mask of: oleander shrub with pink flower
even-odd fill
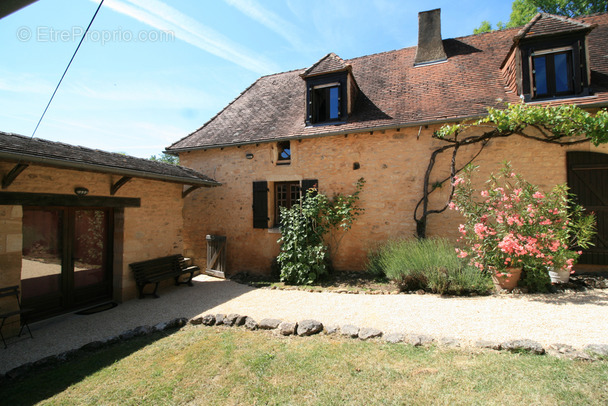
[[[506,272],[508,267],[518,267],[523,268],[529,287],[535,290],[542,290],[542,285],[549,282],[547,271],[549,268],[558,269],[566,268],[570,271],[581,253],[580,249],[589,248],[595,231],[595,217],[585,212],[584,208],[575,203],[565,184],[556,185],[550,192],[546,193],[514,172],[510,164],[505,163],[499,174],[490,176],[485,188],[479,190],[473,187],[472,178],[478,167],[470,165],[465,168],[461,176],[455,176],[453,183],[455,187],[450,208],[458,211],[465,217],[465,223],[460,225],[459,229],[461,236],[459,240],[463,245],[457,249],[459,257],[468,259],[472,265],[485,272],[499,276]]]

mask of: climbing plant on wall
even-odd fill
[[[573,105],[555,106],[531,106],[522,104],[507,104],[505,109],[488,108],[488,115],[480,119],[469,122],[443,126],[433,134],[433,138],[443,141],[445,144],[433,150],[425,173],[422,197],[418,202],[414,211],[414,218],[417,228],[416,232],[419,238],[425,238],[428,215],[441,213],[447,209],[454,192],[453,180],[456,174],[478,157],[491,139],[510,137],[515,135],[545,143],[565,146],[591,142],[596,146],[608,142],[608,112],[605,108],[593,114]],[[430,181],[437,157],[444,152],[451,152],[450,175],[432,184]],[[448,199],[441,208],[430,208],[429,196],[449,180],[451,187]],[[468,162],[457,167],[457,156],[460,149],[469,146],[478,146],[478,150]]]
[[[355,192],[350,195],[337,194],[331,199],[314,188],[305,191],[302,201],[288,209],[281,206],[281,249],[277,259],[280,266],[280,276],[282,281],[293,284],[311,284],[327,273],[332,256],[337,250],[339,244],[345,232],[349,230],[356,219],[364,210],[358,205],[359,195],[366,180],[362,178],[357,181]]]

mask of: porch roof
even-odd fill
[[[126,155],[115,153],[36,138],[31,138],[15,134],[0,131],[0,159],[27,164],[36,164],[66,169],[72,169],[163,181],[199,187],[210,187],[222,184],[193,169]]]

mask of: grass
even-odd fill
[[[191,326],[169,335],[160,333],[131,340],[81,357],[48,370],[38,372],[17,381],[3,382],[0,386],[0,398],[4,404],[17,405],[45,404],[54,405],[74,404],[83,405],[137,405],[204,404],[208,405],[267,404],[338,405],[349,404],[431,404],[470,405],[537,404],[600,405],[608,402],[605,384],[608,380],[608,361],[590,362],[562,360],[553,357],[430,347],[417,347],[373,341],[367,342],[331,336],[299,337],[277,337],[268,332],[253,332],[238,328]]]

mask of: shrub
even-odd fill
[[[535,270],[542,269],[545,274],[548,267],[571,270],[581,251],[574,251],[574,247],[588,248],[594,235],[595,219],[593,215],[587,215],[582,207],[575,203],[565,184],[557,185],[548,193],[541,192],[538,187],[512,171],[510,164],[505,163],[499,175],[492,174],[484,189],[480,191],[473,188],[471,178],[477,167],[470,165],[465,168],[463,175],[454,178],[454,195],[450,207],[461,212],[467,221],[459,227],[465,246],[459,253],[460,257],[469,259],[471,264],[487,272],[501,276],[510,266]]]
[[[371,273],[376,274],[382,271],[403,290],[415,290],[422,289],[441,294],[462,294],[474,292],[485,294],[489,292],[492,286],[490,278],[474,268],[468,265],[458,257],[453,245],[446,239],[404,239],[387,242],[369,255],[368,268]]]
[[[281,223],[280,228],[282,236],[280,240],[281,250],[277,259],[280,269],[280,277],[281,281],[292,284],[312,284],[328,273],[331,267],[330,253],[336,251],[344,232],[350,229],[357,216],[365,210],[358,206],[359,195],[365,182],[363,178],[357,181],[355,192],[351,195],[337,195],[332,199],[312,188],[307,191],[305,197],[297,204],[288,209],[281,207]],[[332,242],[333,246],[326,244],[326,238]]]

